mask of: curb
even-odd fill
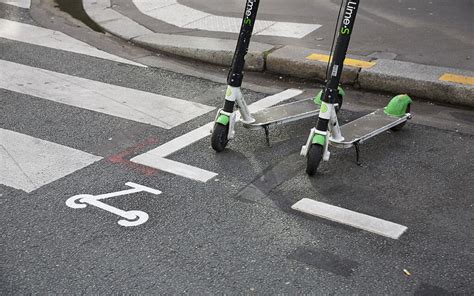
[[[319,81],[325,81],[326,75],[327,62],[316,61],[307,59],[307,57],[314,53],[327,55],[327,52],[305,48],[292,46],[285,46],[274,51],[267,56],[266,65],[266,69],[271,72],[277,74],[281,74],[306,79],[315,79]],[[347,85],[355,85],[360,68],[345,65],[341,78],[341,83]]]
[[[357,86],[365,90],[395,93],[407,93],[413,96],[443,103],[455,104],[474,107],[474,71],[425,65],[401,61],[385,59],[370,60],[366,57],[347,56],[353,59],[351,64],[346,58],[341,84]],[[135,44],[152,50],[171,54],[227,67],[231,64],[236,44],[235,40],[156,33],[112,9],[110,0],[83,0],[83,8],[92,20],[105,31]],[[325,81],[328,53],[313,49],[291,46],[278,46],[261,43],[252,42],[246,58],[245,69],[253,71],[268,71],[276,74],[321,81]],[[316,58],[309,57],[316,53]]]
[[[169,53],[218,65],[227,66],[231,64],[236,44],[234,40],[219,39],[178,35],[174,35],[157,33],[153,33],[131,39],[130,41],[139,45],[152,49]],[[246,56],[246,60],[245,69],[253,71],[263,71],[265,68],[265,53],[272,50],[273,46],[266,44],[256,42],[251,44],[248,52]]]
[[[165,52],[167,53],[223,66],[228,66],[231,64],[236,44],[234,40],[199,37],[157,33],[150,30],[118,12],[112,9],[110,0],[83,0],[83,7],[85,11],[92,20],[105,31],[135,44],[152,50]],[[275,47],[267,44],[253,42],[250,47],[246,59],[245,70],[262,71],[265,69],[265,55]]]

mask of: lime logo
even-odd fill
[[[356,2],[350,1],[347,4],[347,6],[344,14],[344,18],[342,22],[342,26],[340,32],[343,35],[348,35],[351,33],[351,29],[350,31],[349,27],[351,23],[351,19],[357,4]]]
[[[230,87],[227,89],[226,96],[228,97],[232,96],[232,89]]]
[[[255,4],[256,0],[248,0],[247,3],[246,12],[245,10],[245,15],[246,17],[250,17],[251,16],[254,5],[254,2]]]
[[[247,3],[245,14],[244,24],[249,25],[253,24],[252,23],[252,20],[250,18],[254,5],[254,3],[257,1],[255,0],[248,0]]]
[[[324,113],[328,112],[328,107],[324,102],[321,107],[321,112]]]

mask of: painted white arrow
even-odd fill
[[[228,17],[215,15],[200,11],[184,5],[180,4],[175,0],[133,0],[134,4],[142,13],[154,18],[181,28],[233,33],[239,33],[242,20],[238,18]],[[265,21],[257,20],[255,24],[254,31],[254,35],[264,35],[295,38],[302,38],[322,26],[318,24],[310,24],[283,22]]]

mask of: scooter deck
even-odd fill
[[[253,129],[256,128],[260,128],[265,126],[281,124],[299,120],[319,114],[319,106],[314,103],[312,99],[305,99],[303,100],[297,101],[280,105],[262,110],[258,112],[252,114],[252,116],[256,121],[252,123],[243,123],[244,127]]]
[[[382,108],[358,119],[348,123],[341,127],[341,133],[344,138],[342,141],[335,141],[331,138],[330,141],[331,145],[336,146],[341,146],[344,148],[352,147],[354,143],[361,143],[366,140],[404,122],[408,120],[409,113],[402,117],[398,117],[390,116],[384,113],[384,109]]]

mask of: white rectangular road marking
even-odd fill
[[[211,122],[207,124],[189,132],[174,139],[156,148],[143,154],[151,155],[154,157],[166,157],[210,135],[210,131],[215,123]],[[136,160],[140,159],[140,155],[131,160]]]
[[[168,129],[172,128],[215,109],[216,108],[184,100],[113,85],[32,67],[6,61],[0,59],[0,87],[9,90],[73,106],[107,114]]]
[[[175,26],[183,28],[232,33],[239,33],[242,21],[242,19],[238,18],[221,16],[210,14],[181,4],[176,0],[133,0],[134,5],[144,14]],[[259,35],[267,35],[294,38],[302,38],[315,30],[319,29],[322,25],[314,24],[293,23],[258,20],[255,23],[254,34]]]
[[[89,154],[75,149],[39,139],[26,135],[0,128],[0,184],[29,192],[74,172],[102,159],[101,157]]]
[[[318,29],[322,26],[321,25],[315,24],[287,23],[289,22],[276,22],[264,30],[262,30],[257,32],[256,35],[266,35],[273,36],[288,37],[301,38]]]
[[[0,38],[3,38],[45,47],[71,52],[109,60],[122,63],[143,67],[147,67],[146,66],[102,51],[88,44],[73,38],[59,31],[55,31],[40,27],[4,19],[0,19]]]
[[[349,210],[310,199],[304,198],[293,205],[292,209],[308,214],[316,216],[361,229],[371,232],[394,239],[398,239],[407,229],[407,227],[402,225],[391,222],[353,211]]]
[[[166,157],[210,135],[210,131],[214,124],[214,121],[207,124],[172,140],[144,154],[150,154],[156,157]],[[289,89],[271,96],[266,97],[248,106],[251,113],[254,113],[282,102],[301,94],[303,91],[296,89]],[[140,160],[139,155],[131,160]]]
[[[159,169],[159,170],[190,179],[205,183],[219,174],[213,172],[202,169],[189,165],[161,157],[153,157],[149,155],[145,155],[140,158],[140,162],[133,161],[139,163],[146,163],[147,166]]]
[[[19,7],[24,8],[30,8],[31,4],[31,1],[29,0],[0,0],[0,3],[3,3]]]
[[[250,112],[254,113],[273,106],[278,104],[282,102],[297,96],[303,93],[304,92],[298,89],[288,89],[284,91],[271,96],[266,97],[250,105],[249,104],[249,108]]]
[[[166,157],[210,135],[210,131],[214,124],[214,121],[207,124],[174,139],[156,148],[131,159],[131,161],[137,163],[174,174],[202,182],[206,182],[216,176],[216,173],[208,171],[202,169],[177,162],[164,159]],[[272,106],[301,94],[303,91],[296,89],[289,89],[282,92],[262,99],[250,105],[249,108],[251,112],[256,112]]]

